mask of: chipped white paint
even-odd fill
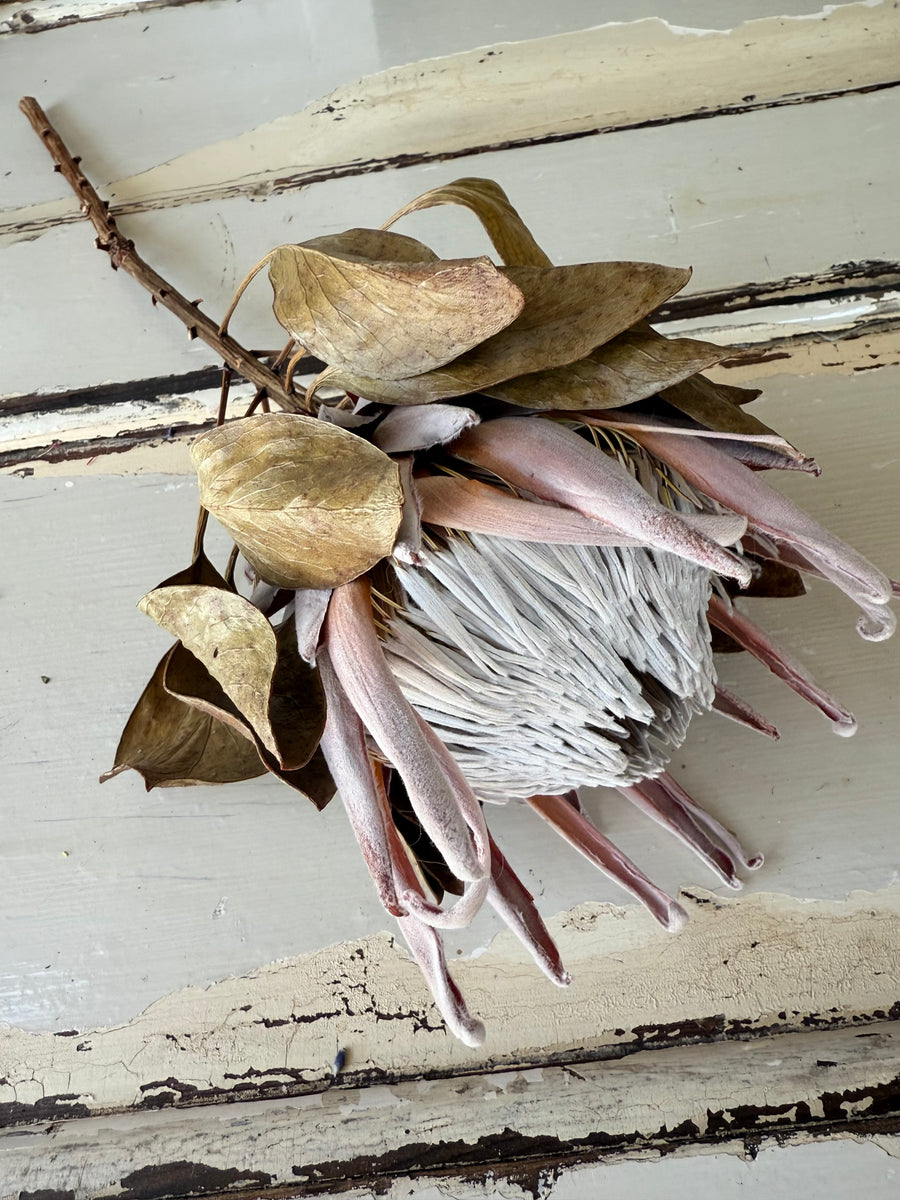
[[[776,1039],[640,1052],[619,1060],[371,1086],[365,1089],[337,1085],[317,1094],[251,1104],[101,1117],[33,1126],[30,1137],[15,1129],[0,1133],[3,1199],[16,1200],[19,1189],[70,1188],[75,1200],[134,1195],[142,1172],[171,1163],[167,1194],[212,1186],[303,1187],[303,1195],[346,1189],[348,1183],[382,1189],[394,1175],[401,1175],[390,1195],[416,1195],[431,1181],[441,1195],[494,1194],[487,1181],[510,1174],[535,1196],[543,1177],[545,1197],[599,1194],[552,1186],[565,1167],[643,1151],[645,1159],[669,1143],[671,1135],[718,1138],[726,1152],[739,1155],[783,1129],[788,1134],[801,1108],[806,1122],[850,1116],[856,1097],[872,1099],[900,1073],[900,1027],[893,1022],[862,1038],[857,1030],[782,1035]],[[878,1151],[888,1168],[897,1139],[885,1139]],[[475,1159],[474,1169],[460,1172],[459,1160],[466,1153]],[[402,1179],[404,1169],[414,1172],[414,1182]],[[463,1179],[439,1178],[447,1169]],[[771,1060],[772,1046],[779,1048],[777,1065]],[[875,1200],[893,1193],[867,1192]]]
[[[815,17],[754,19],[728,32],[674,28],[657,19],[608,25],[549,38],[487,47],[380,73],[347,85],[303,110],[220,144],[207,147],[111,185],[108,196],[120,211],[140,211],[238,194],[255,197],[336,175],[371,170],[373,164],[469,153],[476,149],[634,126],[718,110],[760,107],[803,97],[836,94],[897,83],[900,22],[892,3],[829,6]],[[78,215],[77,203],[68,201],[5,213],[0,228],[12,239],[34,236]]]
[[[726,382],[740,383],[779,374],[851,374],[858,371],[900,364],[900,292],[887,291],[877,298],[852,296],[836,301],[809,301],[681,320],[656,322],[657,329],[668,336],[700,338],[737,349],[734,357],[706,374]],[[124,470],[177,470],[191,475],[192,468],[186,454],[172,455],[170,443],[181,434],[169,432],[179,426],[195,426],[212,421],[219,407],[219,388],[163,396],[139,402],[129,400],[55,410],[51,407],[4,416],[0,407],[0,455],[16,453],[16,470],[29,469],[39,474],[80,471],[79,462],[90,457],[90,439],[112,438],[134,431],[157,435],[157,441],[114,455],[93,457],[92,473],[120,473]],[[51,443],[58,451],[60,443],[78,443],[85,448],[69,465],[48,463],[40,455]],[[230,395],[228,415],[242,413],[255,392],[251,385],[234,384]],[[296,374],[296,387],[305,387],[314,377]],[[754,351],[748,362],[743,362],[741,350]],[[24,453],[34,448],[33,459]]]
[[[117,0],[31,0],[31,2],[9,3],[3,6],[12,11],[0,19],[0,36],[22,33],[35,34],[77,23],[81,24],[111,17],[134,13],[143,13],[177,4],[193,3],[198,0]]]
[[[856,893],[844,901],[803,901],[765,893],[728,901],[699,888],[681,895],[692,919],[678,937],[661,933],[644,910],[586,903],[548,922],[574,983],[566,990],[544,983],[511,933],[500,933],[478,958],[457,959],[452,970],[473,1011],[485,1020],[489,1033],[483,1050],[469,1050],[448,1035],[408,954],[385,933],[358,943],[344,943],[203,988],[189,988],[160,999],[134,1020],[109,1028],[80,1030],[63,1036],[4,1027],[0,1050],[0,1104],[34,1105],[40,1098],[60,1097],[58,1116],[70,1109],[103,1110],[183,1100],[268,1093],[299,1084],[322,1085],[329,1079],[336,1046],[347,1051],[343,1079],[365,1078],[370,1071],[400,1078],[553,1060],[559,1053],[590,1057],[606,1047],[665,1040],[693,1021],[705,1026],[706,1035],[849,1024],[859,1017],[885,1016],[900,993],[900,886],[877,894]]]

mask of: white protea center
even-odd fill
[[[496,803],[584,785],[623,786],[658,774],[684,739],[692,715],[712,706],[715,674],[706,615],[711,576],[707,570],[668,553],[636,547],[595,547],[528,543],[474,534],[448,537],[440,549],[425,550],[423,566],[394,565],[407,602],[390,620],[385,646],[391,669],[408,699],[444,741],[480,799]]]

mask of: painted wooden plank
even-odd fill
[[[609,1062],[645,1049],[773,1035],[793,1030],[863,1028],[900,1014],[900,886],[874,893],[860,892],[842,901],[811,901],[764,893],[728,900],[699,887],[681,892],[692,919],[679,937],[668,937],[639,909],[587,903],[555,916],[549,924],[575,982],[563,990],[532,976],[530,960],[511,934],[501,933],[480,956],[457,961],[452,972],[471,1005],[489,1024],[486,1045],[470,1050],[448,1035],[405,948],[386,934],[320,949],[205,988],[191,987],[162,998],[131,1021],[105,1028],[40,1033],[5,1027],[0,1053],[0,1127],[116,1110],[155,1109],[318,1092],[331,1088],[336,1054],[343,1052],[342,1083],[364,1087],[374,1083],[597,1059]]]
[[[374,3],[370,0],[337,0],[326,5],[299,5],[293,0],[267,0],[264,11],[250,16],[242,0],[218,0],[213,4],[180,6],[121,15],[102,23],[84,22],[46,31],[46,36],[0,36],[0,92],[10,113],[21,95],[38,93],[66,136],[77,135],[81,151],[100,173],[99,183],[146,170],[186,152],[238,135],[304,106],[350,80],[402,64],[494,44],[574,31],[596,23],[653,16],[703,28],[730,28],[745,19],[744,7],[736,0],[643,0],[645,8],[636,12],[630,0],[564,0],[551,6],[532,0],[504,0],[505,8],[464,0],[445,16],[413,0]],[[31,148],[31,131],[11,120],[4,131],[4,170],[0,177],[0,208],[7,209],[68,197],[59,177],[38,177],[26,169],[26,147]],[[760,0],[753,8],[758,16],[813,13],[822,8],[815,0]],[[230,71],[227,89],[221,86],[224,62],[246,63],[249,69]],[[6,4],[12,18],[20,12],[42,17],[22,4]],[[272,53],[272,47],[294,46],[290,54]]]
[[[199,2],[198,0],[121,0],[32,0],[31,3],[8,3],[0,7],[15,10],[0,18],[0,37],[15,34],[35,34],[59,29],[69,25],[80,24],[131,14],[143,15],[162,8],[174,7]]]
[[[696,337],[734,348],[734,354],[706,374],[734,383],[779,374],[847,374],[900,364],[900,293],[870,278],[867,292],[848,293],[845,286],[867,286],[861,272],[828,272],[819,277],[776,282],[770,287],[751,285],[705,295],[695,293],[667,306],[664,314],[677,318],[654,322],[668,336]],[[121,455],[141,450],[140,470],[149,466],[146,451],[159,450],[159,471],[172,467],[171,443],[184,442],[214,424],[220,403],[220,373],[214,368],[182,376],[45,395],[0,398],[0,470],[43,474],[55,465],[85,462],[97,473],[121,473],[126,460]],[[227,415],[241,415],[255,394],[252,385],[238,383],[232,388]],[[295,375],[296,387],[305,388],[325,365],[318,362],[310,372]],[[183,455],[177,459],[182,470],[191,470]],[[792,293],[805,297],[794,303],[787,302]],[[693,315],[677,320],[682,307]],[[830,294],[822,286],[825,279],[834,287]],[[725,305],[726,311],[715,310],[714,304]],[[892,277],[886,263],[882,275]],[[753,295],[740,306],[736,300]]]
[[[647,1051],[615,1061],[593,1062],[357,1088],[340,1083],[318,1094],[252,1104],[42,1123],[25,1136],[15,1129],[0,1133],[3,1200],[50,1193],[89,1200],[99,1196],[146,1200],[235,1191],[249,1198],[323,1195],[345,1191],[398,1195],[423,1194],[429,1182],[445,1195],[481,1185],[488,1193],[550,1195],[558,1177],[573,1166],[669,1151],[691,1142],[750,1156],[779,1138],[811,1139],[827,1133],[853,1137],[876,1134],[887,1153],[896,1152],[896,1138],[884,1137],[900,1116],[900,1064],[897,1023],[866,1029],[794,1034],[748,1042]]]
[[[520,2],[492,5],[490,10],[476,0],[459,0],[452,17],[436,10],[423,17],[420,5],[403,0],[395,0],[375,15],[379,20],[379,42],[390,47],[391,62],[406,62],[470,47],[473,43],[495,41],[506,34],[516,41],[583,27],[589,20],[606,22],[635,20],[634,0],[604,0],[599,4],[586,5],[584,0],[560,0],[551,13],[546,5]],[[0,6],[14,11],[0,20],[0,35],[46,32],[70,25],[196,3],[200,0],[69,0],[21,0]],[[726,29],[740,22],[746,8],[737,0],[658,0],[645,15],[654,15],[703,28]],[[822,5],[816,0],[757,0],[753,7],[756,17],[818,12]],[[267,5],[267,24],[277,18],[279,5]],[[348,32],[352,31],[347,0],[342,1]]]
[[[899,83],[900,18],[891,4],[867,2],[830,7],[814,17],[760,19],[726,32],[679,29],[657,19],[614,25],[465,52],[386,71],[341,88],[303,110],[225,142],[203,148],[111,185],[108,196],[120,214],[239,195],[255,198],[349,174],[356,175],[392,167],[648,125],[894,87]],[[3,238],[31,237],[79,216],[75,200],[5,213],[0,228]]]
[[[78,476],[68,467],[53,478],[1,478],[7,572],[2,603],[8,673],[0,675],[7,862],[0,887],[0,994],[5,1021],[30,1030],[86,1029],[129,1020],[159,996],[388,929],[340,810],[314,814],[274,781],[145,794],[138,778],[124,775],[99,789],[95,778],[112,760],[119,729],[168,640],[134,608],[137,598],[187,560],[196,512],[195,484],[183,475]],[[672,768],[696,796],[769,860],[746,890],[840,900],[851,890],[880,891],[896,881],[899,814],[895,799],[900,639],[873,646],[855,637],[851,607],[824,584],[790,603],[751,602],[751,611],[857,714],[861,731],[850,741],[834,738],[820,717],[750,662],[730,657],[721,666],[725,682],[782,728],[783,741],[771,746],[716,716],[698,720]],[[777,481],[793,498],[878,563],[895,571],[899,465],[893,447],[898,367],[844,377],[774,378],[756,407],[761,417],[816,456],[825,472],[821,480],[791,475]],[[587,900],[621,903],[621,895],[519,809],[498,809],[490,818],[498,840],[550,917]],[[612,794],[595,794],[592,810],[610,836],[666,889],[711,883],[691,857]],[[448,944],[454,959],[486,946],[499,928],[488,916]],[[652,1022],[652,995],[628,1027]],[[703,1016],[722,1007],[712,997]]]
[[[900,92],[884,93],[634,132],[474,157],[438,168],[423,166],[327,183],[257,205],[240,198],[129,217],[122,226],[151,264],[190,297],[203,297],[206,312],[221,315],[244,272],[273,245],[361,224],[377,224],[418,192],[460,174],[483,174],[498,179],[555,262],[607,259],[656,260],[695,268],[690,290],[702,293],[830,272],[835,263],[900,260],[892,197],[900,191],[898,156],[883,153],[889,133],[900,119]],[[2,390],[7,395],[182,373],[212,364],[207,349],[189,342],[167,314],[155,311],[137,285],[112,273],[87,228],[66,227],[1,251],[9,285],[0,297],[0,322],[12,354],[4,363]],[[490,249],[473,216],[461,210],[439,209],[413,215],[401,225],[448,257]],[[249,290],[236,319],[235,331],[247,345],[276,345],[281,332],[271,316],[268,286],[262,280]],[[35,139],[31,170],[42,171],[46,155]],[[829,155],[820,152],[823,122],[828,128]],[[47,331],[66,330],[65,342]]]

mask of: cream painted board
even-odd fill
[[[790,1030],[860,1028],[880,1046],[890,1046],[876,1024],[900,1013],[900,885],[877,892],[855,892],[845,901],[811,901],[763,892],[725,900],[701,888],[681,893],[692,920],[678,937],[666,937],[643,910],[587,902],[550,918],[549,925],[574,982],[559,990],[535,973],[527,954],[510,934],[504,932],[478,957],[456,959],[452,971],[470,1006],[487,1023],[484,1047],[470,1050],[448,1035],[404,946],[386,932],[293,957],[207,987],[188,987],[163,997],[132,1019],[111,1027],[37,1033],[4,1026],[0,1047],[0,1123],[15,1123],[120,1110],[251,1099],[329,1090],[338,1048],[345,1050],[340,1083],[358,1085],[550,1064],[600,1062],[687,1042],[789,1035]]]
[[[85,1028],[129,1019],[154,999],[191,983],[202,984],[276,960],[388,929],[338,807],[318,816],[273,781],[217,788],[145,792],[137,776],[125,775],[99,788],[95,777],[110,765],[121,724],[168,641],[133,605],[144,592],[187,561],[196,509],[194,485],[184,476],[0,478],[8,572],[0,605],[8,643],[2,686],[7,862],[2,884],[0,993],[5,1020],[30,1029]],[[813,583],[808,597],[780,604],[757,600],[751,608],[859,716],[860,732],[851,742],[833,737],[823,719],[754,664],[740,658],[723,662],[723,679],[782,727],[783,739],[776,746],[714,716],[698,721],[673,769],[699,799],[769,859],[747,889],[839,900],[852,890],[878,891],[896,882],[900,815],[896,801],[899,639],[875,646],[857,639],[851,605],[829,587]],[[837,532],[896,575],[900,460],[895,450],[897,368],[826,379],[791,377],[769,380],[758,414],[816,455],[825,471],[821,480],[782,474],[779,484]],[[491,817],[498,839],[550,916],[588,899],[619,903],[622,897],[571,852],[552,841],[530,813],[501,808]],[[663,887],[712,884],[694,860],[613,795],[604,793],[591,802],[604,827]],[[485,945],[497,927],[481,917],[474,930],[449,942],[451,956]],[[341,873],[341,900],[334,904],[334,873]]]
[[[58,106],[63,135],[79,134],[104,184],[295,112],[337,88],[354,88],[356,78],[427,59],[463,54],[461,79],[470,95],[455,97],[458,104],[478,103],[483,76],[497,84],[495,65],[480,54],[464,57],[473,48],[505,44],[505,52],[524,53],[555,90],[584,84],[571,70],[553,72],[553,56],[584,54],[585,38],[543,46],[542,39],[622,21],[592,34],[602,60],[604,44],[619,48],[617,70],[634,71],[634,57],[620,55],[636,19],[656,19],[636,34],[651,62],[655,47],[680,49],[708,29],[725,30],[747,20],[747,6],[728,0],[658,0],[626,5],[625,0],[569,0],[551,7],[531,0],[485,4],[469,0],[443,15],[438,6],[409,0],[338,0],[329,4],[299,5],[290,0],[270,0],[249,10],[237,0],[168,6],[118,5],[128,11],[99,25],[91,19],[101,5],[91,0],[80,6],[88,20],[42,34],[3,36],[5,23],[0,13],[0,48],[4,96],[38,93],[47,108]],[[897,30],[888,5],[842,5],[823,22],[823,7],[808,0],[766,1],[752,5],[753,19],[796,14],[817,18],[806,23],[769,21],[762,38],[787,34],[810,44],[795,50],[794,91],[801,91],[812,61],[842,53],[843,38],[869,38],[868,51],[833,83],[837,90],[883,79],[876,65],[891,61],[884,35]],[[12,126],[7,132],[7,152],[16,168],[3,177],[0,208],[9,209],[67,195],[59,179],[31,183],[23,154],[30,131]],[[54,0],[34,5],[12,5],[8,20],[23,27],[22,13],[52,21]],[[675,70],[666,83],[673,93],[703,84],[698,74]],[[673,101],[658,89],[645,89],[641,102],[656,105],[653,115],[666,116]],[[500,103],[487,115],[495,142],[503,142],[502,125],[512,117]],[[424,63],[421,70],[404,73],[412,79],[447,75],[445,65]],[[431,121],[446,133],[447,107],[442,104]],[[763,52],[763,64],[782,65],[776,48]],[[755,28],[742,43],[760,41],[761,27]],[[540,115],[554,121],[553,104]],[[117,154],[111,146],[124,139],[125,145]],[[418,144],[400,147],[407,152],[421,149]],[[366,81],[377,90],[384,80]]]
[[[196,1193],[242,1184],[254,1198],[271,1186],[284,1198],[350,1191],[350,1195],[431,1196],[592,1196],[583,1185],[599,1185],[599,1194],[641,1196],[682,1196],[693,1181],[699,1196],[734,1193],[702,1190],[704,1186],[754,1184],[771,1183],[773,1196],[787,1196],[786,1183],[804,1180],[798,1194],[843,1199],[860,1193],[843,1191],[851,1164],[857,1166],[856,1189],[868,1182],[876,1200],[895,1194],[897,1138],[882,1136],[875,1118],[900,1069],[896,1022],[875,1029],[789,1034],[776,1038],[639,1052],[614,1062],[589,1062],[354,1087],[338,1082],[316,1094],[246,1104],[104,1116],[42,1124],[0,1132],[0,1164],[5,1168],[3,1200],[19,1200],[18,1189],[40,1196],[42,1187],[65,1189],[72,1200]],[[875,1154],[813,1153],[814,1139],[829,1127],[862,1138],[872,1128]],[[741,1169],[759,1148],[772,1144],[779,1134],[807,1145],[794,1163],[769,1160],[766,1172]],[[680,1149],[694,1155],[724,1151],[717,1164],[687,1159],[673,1172],[653,1162],[655,1152]]]
[[[138,175],[111,183],[110,198],[124,213],[240,194],[256,198],[340,175],[358,175],[395,166],[582,135],[796,103],[896,86],[900,21],[890,3],[837,5],[811,17],[750,20],[727,32],[674,28],[657,18],[482,48],[390,69],[351,83],[347,79],[335,90],[306,107],[223,143],[207,146]],[[78,214],[72,197],[61,205],[30,206],[4,215],[4,232],[12,237],[30,236]]]
[[[123,226],[152,265],[191,298],[203,297],[207,312],[221,315],[244,272],[273,245],[361,224],[377,224],[419,192],[453,178],[474,173],[496,178],[507,190],[552,258],[557,262],[631,258],[694,266],[691,289],[701,292],[828,270],[835,263],[869,259],[900,259],[893,198],[900,190],[900,164],[883,150],[900,118],[900,90],[534,147],[324,183],[259,203],[237,198],[123,218]],[[211,363],[210,351],[188,340],[167,314],[153,309],[138,285],[110,271],[87,226],[67,226],[0,251],[10,284],[0,296],[0,326],[13,353],[4,363],[0,386],[6,395],[181,373]],[[399,228],[449,256],[485,251],[489,246],[474,217],[460,209],[438,209],[408,217]],[[247,345],[280,346],[281,331],[271,316],[269,285],[262,279],[248,293],[233,328]],[[42,148],[34,138],[29,170],[53,172]],[[823,130],[827,130],[829,154],[822,154]]]

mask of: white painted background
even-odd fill
[[[617,132],[327,180],[260,201],[225,194],[252,158],[252,130],[344,91],[363,101],[346,119],[343,147],[377,136],[377,88],[408,86],[413,68],[360,84],[361,76],[492,45],[507,58],[511,84],[536,67],[565,80],[574,45],[553,35],[654,16],[679,26],[724,31],[747,19],[818,13],[815,3],[603,2],[454,4],[208,0],[126,13],[31,33],[2,31],[22,5],[0,5],[0,84],[4,117],[0,174],[0,399],[192,371],[213,361],[130,281],[112,273],[83,224],[39,225],[65,188],[14,103],[35,94],[96,183],[152,196],[155,176],[130,178],[174,159],[166,180],[198,180],[197,150],[222,194],[166,208],[158,201],[120,222],[150,263],[216,315],[247,268],[273,244],[381,219],[423,189],[464,174],[490,175],[503,184],[553,259],[644,258],[693,266],[692,293],[824,272],[837,263],[900,259],[896,225],[898,88],[628,130],[602,94],[604,68],[628,70],[622,37],[646,47],[646,75],[634,75],[646,110],[665,119],[697,82],[663,69],[686,38],[711,56],[708,103],[730,86],[717,41],[656,25],[594,33],[598,90],[583,63],[572,86]],[[3,869],[0,879],[0,1020],[10,1025],[0,1056],[17,1098],[31,1103],[45,1090],[84,1092],[95,1106],[130,1104],[140,1082],[179,1072],[164,1022],[192,1011],[203,1030],[218,1028],[252,983],[176,998],[161,1017],[135,1021],[151,1002],[291,958],[317,964],[302,997],[327,1009],[349,947],[388,929],[338,807],[318,816],[273,781],[146,794],[137,776],[95,784],[112,759],[121,724],[167,641],[133,606],[144,592],[187,561],[197,501],[184,442],[165,446],[0,477],[4,578],[0,586]],[[721,677],[778,724],[784,737],[776,747],[712,716],[698,722],[673,772],[767,861],[745,893],[834,902],[832,933],[790,954],[773,941],[763,981],[686,958],[694,947],[640,927],[624,997],[626,1027],[732,1010],[760,1021],[798,991],[797,962],[808,964],[807,1009],[871,1010],[900,997],[896,922],[900,716],[897,641],[873,646],[855,637],[852,607],[830,588],[813,584],[803,600],[751,603],[750,610],[799,655],[860,719],[853,741],[833,738],[823,720],[749,661],[728,660]],[[788,361],[758,368],[766,392],[753,411],[817,457],[825,474],[777,481],[815,515],[896,576],[899,486],[896,336],[868,323],[835,342],[821,313]],[[448,948],[486,1008],[490,1037],[482,1055],[357,1020],[336,1020],[285,1044],[246,1022],[193,1067],[198,1083],[237,1068],[290,1063],[314,1078],[339,1044],[351,1044],[354,1065],[413,1071],[419,1055],[439,1069],[483,1069],[504,1054],[537,1060],[549,1050],[615,1042],[602,997],[578,992],[564,1021],[552,988],[517,966],[486,915]],[[865,1181],[868,1196],[892,1195],[894,1163],[882,1145],[844,1142],[765,1152],[752,1164],[721,1156],[595,1167],[557,1179],[553,1196],[698,1194],[814,1193],[817,1177]],[[524,811],[491,812],[492,829],[549,916],[589,901],[622,905],[622,897]],[[590,799],[608,834],[665,888],[713,886],[691,857],[609,793]],[[171,414],[117,411],[0,417],[0,450],[173,421]],[[828,47],[836,91],[878,59],[840,61],[840,48],[870,19],[887,47],[898,20],[891,4],[856,6]],[[402,226],[446,253],[481,253],[486,243],[468,214],[437,209]],[[51,1031],[121,1027],[143,1054],[129,1078]],[[476,55],[418,68],[436,91],[451,78],[463,108],[498,83]],[[454,135],[453,107],[409,109],[395,133],[437,153]],[[261,284],[243,307],[234,332],[254,346],[279,342]],[[840,930],[851,903],[874,915],[867,935],[884,971],[876,981]],[[272,168],[303,168],[304,140],[321,128],[306,116],[291,123]],[[808,32],[817,55],[820,18],[750,28],[736,42]],[[385,995],[417,983],[383,939]],[[277,970],[272,976],[271,1011],[290,1014],[301,992]],[[517,128],[517,108],[498,106],[484,140],[498,145]],[[703,982],[679,1014],[673,987],[687,960]],[[783,336],[804,310],[782,310],[748,341]],[[27,5],[39,22],[80,6]],[[206,396],[181,399],[172,411],[208,412]],[[863,310],[852,297],[836,306],[844,326]],[[775,69],[759,86],[792,91]],[[536,40],[525,55],[507,43]]]

